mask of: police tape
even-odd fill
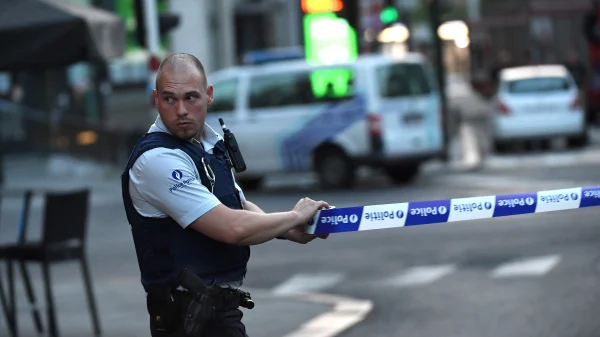
[[[520,215],[585,208],[589,207],[600,206],[600,186],[541,191],[529,193],[435,200],[339,208],[333,208],[321,210],[316,214],[312,223],[304,230],[310,234],[321,234],[360,231],[421,225],[493,218]]]

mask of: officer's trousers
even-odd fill
[[[243,312],[239,309],[231,309],[224,311],[217,311],[215,319],[208,323],[201,335],[195,336],[188,336],[183,329],[183,324],[188,306],[192,298],[187,296],[182,296],[178,292],[174,297],[180,304],[178,305],[180,318],[176,330],[172,332],[156,331],[153,326],[153,322],[150,318],[150,328],[152,337],[247,337],[245,326],[242,322]]]

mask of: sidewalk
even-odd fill
[[[115,280],[108,282],[95,282],[94,286],[102,331],[102,337],[137,337],[150,336],[148,328],[148,318],[143,290],[136,280]],[[250,290],[256,306],[253,310],[241,309],[244,313],[243,321],[246,325],[248,336],[281,337],[300,329],[302,324],[330,310],[332,305],[300,299],[277,297],[264,291]],[[93,330],[82,281],[79,275],[73,275],[71,283],[57,283],[53,286],[59,331],[63,337],[93,336]],[[19,279],[17,277],[18,292],[17,296],[20,336],[24,337],[37,336],[27,301]],[[47,327],[46,321],[43,286],[37,281],[34,286],[44,326]],[[1,315],[0,315],[0,331],[9,331]]]
[[[6,160],[6,188],[33,188],[68,189],[78,186],[90,186],[92,190],[92,211],[90,217],[87,253],[93,280],[93,289],[97,304],[104,337],[138,337],[149,336],[148,319],[143,289],[140,284],[133,245],[122,209],[120,181],[116,170],[92,165],[75,170],[77,163],[63,158],[50,163],[42,158],[23,157],[18,160]],[[373,307],[370,301],[361,301],[318,294],[309,294],[286,297],[276,295],[260,289],[243,288],[251,293],[255,306],[253,310],[242,309],[248,335],[266,337],[332,337],[363,320]],[[81,336],[94,336],[79,266],[74,262],[51,266],[52,287],[60,332],[62,337]],[[0,226],[0,244],[11,241],[16,235],[16,225],[21,209],[21,196],[17,194],[2,200],[2,222]],[[16,269],[17,310],[21,337],[37,337],[23,287],[20,272]],[[40,267],[29,263],[28,271],[33,281],[37,301],[45,324],[45,296]],[[32,220],[28,232],[40,233],[40,218],[43,202],[40,198],[34,198],[31,207]],[[0,337],[8,336],[8,329],[4,317],[0,311]],[[5,264],[0,262],[0,276],[7,287]]]
[[[102,164],[89,160],[77,158],[73,156],[60,154],[50,154],[43,156],[31,154],[13,155],[4,157],[5,186],[30,186],[42,182],[46,182],[46,184],[67,183],[75,184],[82,183],[93,185],[101,184],[108,179],[119,178],[121,168],[114,165]]]
[[[70,190],[80,188],[91,188],[91,204],[96,205],[105,203],[114,202],[115,198],[121,199],[120,172],[118,167],[96,163],[89,160],[78,159],[63,155],[53,155],[46,157],[31,155],[7,156],[4,160],[4,174],[5,182],[3,188],[6,193],[2,199],[2,209],[13,209],[22,207],[22,199],[24,191],[28,189],[39,191],[49,190],[53,191]],[[31,206],[35,209],[42,205],[40,195],[34,195]]]

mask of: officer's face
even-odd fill
[[[200,139],[206,116],[207,107],[212,104],[213,96],[213,86],[207,86],[204,76],[198,70],[193,67],[187,67],[183,68],[173,69],[166,70],[159,75],[160,77],[157,82],[157,87],[153,94],[155,105],[163,122],[169,131],[178,138],[188,140],[192,138]]]

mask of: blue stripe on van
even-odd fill
[[[293,172],[305,170],[310,168],[312,150],[320,144],[331,139],[355,123],[365,119],[367,115],[366,100],[362,95],[357,95],[353,100],[337,103],[332,103],[327,105],[322,113],[317,114],[315,117],[307,121],[303,126],[293,133],[283,139],[281,151],[285,170]]]

